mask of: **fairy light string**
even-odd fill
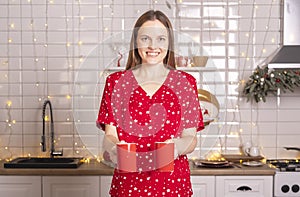
[[[79,66],[82,62],[84,58],[84,57],[81,53],[81,48],[83,44],[83,42],[81,39],[81,28],[82,22],[84,19],[84,18],[81,14],[81,0],[77,0],[77,14],[78,22],[77,27],[78,31],[77,29],[78,38],[77,36],[78,56],[78,64]],[[78,155],[81,154],[81,150],[85,151],[85,146],[80,147],[80,138],[75,136],[75,134],[73,134],[73,146],[74,154]],[[81,122],[80,121],[80,119],[76,120],[73,121]]]
[[[248,62],[250,61],[250,59],[248,55],[250,50],[250,44],[253,43],[254,39],[253,30],[254,32],[254,25],[255,21],[254,19],[256,14],[257,4],[256,6],[256,1],[257,0],[253,1],[252,8],[251,12],[252,12],[250,20],[250,24],[249,29],[245,35],[244,35],[247,40],[246,51],[242,51],[240,55],[243,59],[244,61],[243,65],[242,72],[238,72],[243,74],[239,75],[240,77],[240,79],[244,77],[244,72]],[[250,111],[251,117],[249,125],[250,129],[250,141],[252,145],[253,137],[253,109],[251,105]],[[236,105],[239,112],[240,117],[243,117],[241,116],[241,112],[239,109],[240,94],[238,94],[237,99],[237,103]],[[241,122],[243,121],[241,120],[240,120]],[[243,135],[244,137],[246,136],[244,135]],[[253,59],[252,60],[253,62]]]
[[[5,106],[7,119],[6,117],[6,123],[4,131],[4,134],[7,135],[7,140],[1,140],[2,144],[0,145],[4,148],[1,154],[5,155],[6,159],[8,159],[12,157],[12,153],[10,149],[11,139],[13,131],[12,127],[16,122],[17,121],[12,118],[12,110],[11,112],[12,106],[11,92],[10,75],[10,50],[10,46],[13,42],[13,40],[11,37],[11,29],[15,28],[14,23],[10,23],[10,4],[8,1],[7,18],[6,16],[7,21],[6,22],[8,26],[7,31],[7,37],[6,54],[7,60],[5,61],[6,67],[6,73],[4,76],[7,82],[6,87],[7,85],[7,100]],[[6,141],[6,144],[3,142]]]
[[[81,14],[81,0],[77,0],[78,8],[77,12],[78,22],[78,32],[77,30],[78,36],[78,44],[77,42],[78,48],[79,61],[78,64],[80,64],[82,62],[84,57],[83,56],[81,53],[81,46],[83,45],[83,41],[81,39],[81,28],[82,22],[84,18]]]
[[[73,67],[74,69],[73,63],[70,57],[71,53],[70,54],[70,49],[72,46],[72,44],[69,37],[70,29],[69,31],[69,26],[70,18],[68,14],[68,2],[69,1],[65,0],[64,5],[64,13],[65,31],[65,35],[66,41],[65,46],[67,70],[68,84],[68,92],[66,95],[66,99],[69,101],[71,101],[72,96],[71,95],[71,88],[72,90],[71,82],[74,78],[73,77],[73,71],[74,73]],[[75,137],[75,133],[73,132],[72,131],[73,146],[73,150],[75,150],[74,141]],[[68,116],[66,120],[68,123],[69,119]],[[72,127],[74,128],[74,123],[72,123]],[[72,6],[72,11],[73,9],[73,4]],[[73,19],[72,21],[74,21]],[[71,76],[72,74],[72,78]]]
[[[260,128],[258,122],[259,112],[259,108],[257,104],[255,104],[251,106],[255,108],[255,118],[253,121],[252,118],[253,116],[251,115],[251,122],[252,120],[251,129],[251,141],[253,145],[257,146],[260,144],[259,140],[260,142],[259,134],[260,136]],[[260,54],[258,57],[258,61],[262,58],[263,54],[265,54],[266,53],[265,44],[267,36],[269,32],[270,26],[270,21],[272,12],[273,4],[274,1],[272,0],[270,0],[271,2],[270,6],[269,6],[267,23],[265,27],[264,38],[263,37],[262,47],[262,51],[261,49]],[[256,128],[256,140],[253,140],[253,136],[254,128]],[[261,8],[257,7],[256,7],[256,12],[258,8],[259,9]],[[252,111],[251,109],[251,114],[252,114],[253,109]]]
[[[71,42],[69,36],[69,23],[68,6],[68,0],[65,0],[64,7],[64,13],[65,31],[65,35],[66,39],[65,48],[66,55],[67,69],[68,75],[67,73],[68,81],[68,92],[66,95],[66,99],[69,100],[71,99],[72,83],[74,77],[73,76],[73,66],[72,61],[70,57],[71,53],[70,52]]]
[[[48,73],[48,57],[49,59],[48,52],[48,40],[49,42],[48,33],[48,14],[49,4],[49,0],[46,0],[45,11],[45,22],[44,26],[45,28],[45,35],[44,52],[44,65],[42,69],[42,71],[44,71],[45,84],[43,89],[44,91],[44,96],[41,100],[41,101],[48,98],[49,100],[51,96],[50,97],[48,90],[49,92]]]
[[[244,58],[244,62],[243,66],[238,68],[240,75],[239,74],[239,78],[238,87],[239,85],[242,89],[245,85],[245,69],[248,61],[249,62],[250,61],[250,57],[248,55],[248,50],[251,43],[256,39],[254,36],[254,27],[256,12],[258,12],[261,7],[257,5],[256,1],[254,1],[252,5],[252,12],[251,25],[249,30],[245,35],[246,39],[248,36],[248,41],[247,48],[246,52],[242,52],[241,54]],[[250,140],[252,144],[255,141],[255,145],[259,145],[259,129],[258,120],[259,106],[255,103],[251,102],[251,109],[250,115],[251,113],[251,119],[249,124],[250,130]],[[273,7],[276,0],[269,0],[272,2],[269,4],[268,16],[265,28],[264,36],[262,42],[262,49],[257,57],[257,60],[260,61],[260,60],[266,52],[265,46],[266,44],[270,28],[270,23],[272,12]],[[240,103],[241,99],[241,94],[238,94],[237,99],[237,105],[236,105],[239,112],[240,117],[242,117],[239,108]],[[257,139],[253,141],[253,135],[254,131],[255,127],[257,132],[256,138]],[[271,42],[275,42],[275,38],[272,38]],[[253,54],[255,54],[256,49],[253,49]],[[253,57],[251,61],[255,62]],[[243,132],[242,128],[241,130],[240,128],[241,132]],[[257,118],[252,118],[255,116]],[[256,18],[256,20],[260,20],[258,19]]]
[[[28,0],[29,5],[30,9],[30,24],[29,24],[31,32],[31,40],[33,48],[33,62],[34,66],[33,70],[35,74],[35,82],[34,87],[38,89],[40,85],[39,76],[40,71],[39,73],[38,65],[39,59],[37,55],[37,45],[36,45],[38,41],[36,35],[35,26],[34,13],[34,9],[33,5],[32,0]],[[29,152],[27,152],[27,155],[29,156],[32,154]],[[39,101],[41,101],[40,97],[38,100]],[[25,152],[25,150],[22,151]]]
[[[35,31],[35,28],[34,13],[33,5],[31,0],[29,0],[30,8],[30,26],[32,35],[33,51],[33,56],[34,70],[36,82],[35,81],[35,86],[38,88],[40,84],[40,82],[38,76],[39,72],[38,71],[38,62],[39,60],[37,56],[37,46],[36,48],[37,39]]]
[[[229,112],[232,116],[232,117],[230,121],[226,121],[226,123],[225,123],[228,127],[228,129],[226,133],[225,142],[225,151],[227,151],[228,145],[227,147],[228,138],[235,138],[238,140],[239,144],[238,146],[234,145],[235,149],[242,145],[242,141],[241,134],[242,129],[240,127],[240,121],[237,120],[238,115],[240,119],[240,117],[238,105],[239,104],[235,103],[234,99],[227,99],[226,104],[225,111],[226,117],[230,117],[228,115]],[[229,41],[228,35],[229,33],[229,26],[228,17],[229,13],[226,14],[227,17],[225,30],[224,35],[226,34],[226,42],[228,45]],[[230,70],[229,63],[230,58],[228,49],[224,52],[226,53],[225,58],[226,56],[226,70]],[[226,73],[226,81],[229,81],[228,85],[234,85],[235,83],[234,81],[230,81],[230,77]],[[240,1],[237,6],[238,7],[237,12],[237,16],[241,16],[240,9]],[[240,17],[238,17],[237,20],[238,24],[242,24],[240,22]],[[240,50],[240,45],[237,46],[238,50],[239,52]],[[226,91],[226,95],[229,97],[227,89]],[[241,40],[239,39],[240,33],[238,33],[238,34],[238,40]],[[241,67],[238,67],[238,73]],[[241,31],[237,28],[237,32]],[[235,102],[238,102],[238,98],[237,101]],[[239,150],[240,149],[236,150],[239,151]]]
[[[81,28],[84,18],[81,14],[81,0],[76,0],[77,4],[77,18],[78,23],[76,24],[74,22],[75,21],[73,17],[73,25],[74,27],[77,25],[77,38],[78,56],[77,54],[78,60],[78,65],[79,65],[83,62],[84,56],[81,52],[81,48],[84,43],[81,38],[81,33],[82,29]],[[81,155],[86,154],[86,147],[83,145],[82,144],[80,137],[73,132],[72,136],[73,138],[73,146],[74,154],[77,155]],[[74,128],[75,121],[80,124],[81,120],[79,119],[73,121],[73,124]],[[73,79],[75,79],[74,72],[74,66],[72,67]],[[66,121],[70,121],[70,117],[68,117]],[[70,113],[68,116],[71,116]],[[80,84],[76,84],[79,85],[80,87]],[[80,109],[80,106],[76,106],[79,107]],[[66,28],[68,28],[67,25]],[[83,97],[83,95],[80,96]],[[79,105],[79,103],[76,104]],[[74,42],[75,44],[75,39]]]
[[[43,104],[44,100],[53,98],[49,95],[49,91],[48,70],[48,57],[49,59],[48,50],[49,39],[48,30],[49,30],[48,25],[49,20],[48,17],[49,7],[49,3],[53,3],[54,2],[50,0],[46,0],[45,3],[45,15],[44,30],[45,34],[43,46],[43,62],[41,70],[44,78],[42,90],[43,90],[41,97],[37,100]],[[45,119],[47,124],[48,121],[49,123],[50,118],[46,113]],[[49,131],[49,129],[47,126],[47,131]],[[40,85],[41,84],[37,85],[40,86]],[[47,125],[50,126],[50,124]],[[39,144],[40,146],[42,145],[40,144]],[[27,154],[30,155],[30,153]],[[51,143],[46,143],[49,144]]]
[[[113,29],[114,19],[113,21],[114,17],[114,0],[111,0],[110,7],[109,5],[111,12],[111,22],[110,27],[111,25],[110,31],[112,37],[113,35]]]
[[[226,125],[224,128],[221,126],[217,127],[220,129],[229,128],[227,129],[229,130],[225,129],[224,140],[224,147],[222,144],[221,148],[221,154],[224,150],[225,152],[225,153],[232,148],[228,148],[228,138],[235,137],[236,137],[234,134],[235,132],[233,128],[236,128],[236,117],[235,112],[231,110],[229,111],[229,106],[233,106],[227,102],[232,102],[232,99],[228,99],[225,103],[225,119],[229,118],[228,117],[228,112],[230,112],[234,115],[233,116],[231,121],[226,121],[225,124]],[[228,39],[229,33],[229,14],[227,10],[228,10],[228,2],[224,2],[224,0],[221,3],[223,12],[222,15],[222,19],[224,20],[225,28],[220,34],[222,34],[220,36],[224,38],[224,42],[225,46],[230,43],[229,42],[229,37]],[[229,51],[227,47],[226,46],[225,53],[225,70],[229,70]],[[228,72],[226,72],[225,77],[225,81],[230,81],[229,79]],[[225,94],[227,98],[229,96],[228,89],[229,88],[225,88]],[[216,25],[210,23],[210,24],[209,28],[213,27]],[[211,31],[209,31],[209,35],[211,39]],[[223,147],[224,149],[223,151],[222,149]],[[211,49],[211,44],[210,47]],[[231,84],[226,84],[229,85]]]
[[[72,47],[71,41],[69,36],[70,30],[69,24],[70,22],[70,17],[68,13],[68,2],[69,1],[65,0],[64,5],[64,14],[65,30],[65,39],[66,37],[65,45],[66,59],[67,75],[67,79],[68,91],[65,96],[68,102],[71,102],[72,94],[71,95],[73,87],[72,85],[72,81],[74,81],[74,68],[72,60],[70,56],[71,56],[70,48]],[[67,117],[67,121],[71,120],[69,119],[71,118]]]
[[[272,12],[274,5],[275,0],[270,0],[271,2],[270,6],[269,7],[267,21],[265,27],[264,35],[262,45],[262,50],[260,51],[260,55],[258,56],[258,60],[260,60],[267,51],[265,47],[265,42],[266,44],[267,37],[269,33],[270,28],[270,24],[272,13]],[[272,38],[272,42],[276,41],[274,40],[276,39]]]

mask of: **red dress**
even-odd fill
[[[110,191],[111,196],[124,197],[132,196],[136,197],[141,196],[159,196],[180,196],[184,197],[191,196],[193,192],[191,187],[189,163],[186,155],[182,155],[174,160],[174,172],[160,172],[155,168],[154,155],[154,143],[163,141],[180,136],[184,128],[197,128],[198,131],[204,128],[203,121],[198,98],[196,81],[193,76],[182,71],[174,70],[170,70],[169,74],[164,82],[156,92],[150,98],[138,83],[131,70],[116,72],[107,77],[97,121],[97,126],[103,129],[105,124],[110,124],[116,126],[119,140],[136,143],[137,161],[137,172],[121,173],[116,169],[114,173]]]

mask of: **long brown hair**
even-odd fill
[[[128,58],[126,66],[126,70],[129,70],[142,63],[142,60],[138,52],[138,50],[136,42],[137,35],[140,28],[145,22],[152,20],[159,20],[166,28],[168,32],[169,42],[168,51],[166,56],[163,61],[164,65],[171,68],[175,69],[175,65],[174,44],[174,35],[172,26],[170,21],[166,15],[160,11],[149,10],[139,17],[135,24],[132,34],[131,38],[130,47]]]

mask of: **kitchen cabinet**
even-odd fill
[[[273,195],[273,176],[216,176],[216,197],[268,197],[272,197]]]
[[[40,197],[42,196],[41,191],[41,177],[39,176],[0,176],[0,192],[1,196],[6,197]]]
[[[207,196],[210,197],[215,196],[215,176],[191,176],[191,180],[193,191],[194,192],[193,197],[203,197]],[[103,197],[109,197],[109,191],[112,178],[112,176],[101,176],[100,182],[101,180],[100,196]]]
[[[100,197],[107,197],[111,196],[109,195],[110,185],[111,187],[112,176],[101,176],[100,179],[101,184],[100,191],[101,194]]]
[[[191,176],[191,180],[193,192],[193,197],[211,197],[215,196],[215,176]]]
[[[77,197],[109,197],[109,191],[112,178],[112,175],[78,176],[77,175],[71,176],[16,176],[10,175],[8,176],[0,176],[0,196],[11,197],[64,197],[68,196]],[[273,176],[269,175],[255,176],[247,175],[227,176],[219,175],[215,176],[211,175],[192,175],[191,180],[193,191],[194,192],[193,197],[273,197]]]
[[[77,197],[97,197],[101,194],[99,194],[100,190],[100,177],[98,176],[45,176],[42,178],[43,184],[43,197],[64,197],[68,196]]]
[[[211,197],[215,196],[215,176],[191,176],[191,180],[193,191],[194,192],[193,197],[202,197],[207,196]],[[101,176],[100,180],[101,184],[101,190],[100,188],[101,197],[109,197],[109,192],[111,184],[112,178],[112,176]]]
[[[191,176],[191,180],[193,191],[194,192],[193,197],[201,197],[208,196],[212,197],[215,196],[215,176]],[[109,197],[109,192],[111,184],[112,178],[112,176],[101,176],[100,180],[101,184],[101,190],[100,188],[101,197]]]
[[[68,196],[77,197],[109,197],[109,193],[112,177],[113,176],[14,176],[8,175],[10,176],[0,176],[0,196],[7,197],[64,197]]]

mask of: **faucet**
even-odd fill
[[[52,106],[50,100],[46,100],[43,105],[42,115],[43,123],[43,132],[41,138],[42,151],[45,152],[46,152],[46,142],[45,125],[45,111],[48,103],[50,110],[50,117],[51,121],[50,126],[50,132],[51,144],[50,157],[58,156],[62,156],[63,155],[63,151],[55,151],[55,147],[54,130],[54,123],[53,119]]]

